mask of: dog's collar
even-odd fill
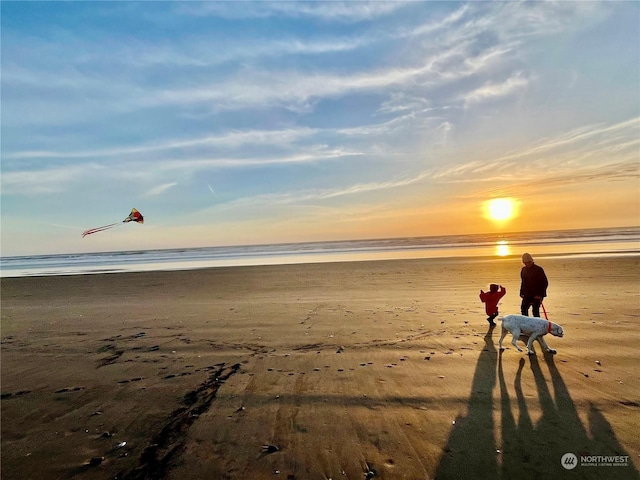
[[[552,322],[548,321],[548,333],[551,333],[552,329]]]

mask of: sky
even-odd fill
[[[625,226],[640,225],[640,2],[336,2],[21,2],[1,1],[1,252],[2,256],[315,241]],[[134,207],[145,216],[144,226],[132,223],[82,238],[83,230],[122,221]],[[511,198],[512,217],[498,221],[487,217],[486,202],[498,198]]]

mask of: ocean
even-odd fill
[[[297,243],[174,249],[3,257],[0,260],[0,277],[48,276],[168,270],[183,270],[216,267],[376,260],[432,258],[463,258],[476,259],[520,257],[523,252],[528,251],[537,259],[547,256],[570,255],[594,256],[617,255],[640,255],[640,227],[487,234],[461,235]]]

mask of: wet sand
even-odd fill
[[[640,257],[590,258],[539,258],[551,282],[545,306],[551,320],[564,326],[565,338],[547,338],[557,355],[542,354],[537,343],[535,357],[515,351],[507,337],[503,354],[498,351],[499,327],[490,330],[478,294],[492,282],[504,284],[508,291],[500,306],[501,313],[519,313],[519,260],[412,260],[206,269],[189,271],[1,279],[1,475],[3,479],[328,479],[445,479],[640,478],[640,370],[637,359],[640,315]],[[561,466],[563,454],[592,455],[628,456],[628,466],[578,466],[570,471]]]

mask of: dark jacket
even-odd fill
[[[521,282],[520,295],[524,297],[531,298],[538,296],[545,298],[548,285],[548,280],[544,271],[543,268],[533,263],[532,265],[523,267],[521,271]]]

